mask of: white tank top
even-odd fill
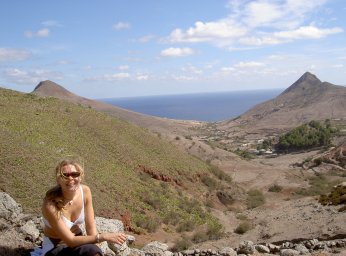
[[[71,226],[83,224],[85,221],[84,204],[84,195],[82,186],[80,186],[80,189],[82,198],[82,202],[83,202],[81,211],[79,217],[73,222],[65,217],[62,212],[61,217],[62,219],[68,228],[70,229],[73,227]],[[44,224],[50,228],[51,228],[51,226],[46,218],[43,217],[43,220]]]

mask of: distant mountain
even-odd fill
[[[246,129],[254,130],[261,129],[277,129],[293,127],[311,120],[340,119],[346,119],[346,87],[334,85],[327,82],[322,82],[313,74],[306,72],[294,83],[277,97],[273,99],[257,105],[236,119],[224,121],[218,124],[219,128],[226,129],[237,125],[241,125]]]
[[[101,111],[121,119],[139,126],[150,129],[152,131],[160,133],[168,133],[177,131],[181,134],[186,132],[190,127],[201,124],[201,122],[188,121],[182,120],[176,120],[157,117],[147,115],[131,111],[118,107],[98,101],[85,98],[77,95],[67,90],[63,86],[51,81],[47,80],[41,82],[37,85],[32,93],[39,96],[46,97],[53,97],[61,99],[91,107],[99,111]]]

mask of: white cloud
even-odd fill
[[[144,36],[138,39],[138,41],[142,43],[146,43],[153,39],[154,38],[156,37],[153,35],[147,35],[145,36]]]
[[[127,65],[122,65],[117,68],[120,70],[128,70],[129,68],[129,66]]]
[[[213,41],[217,39],[227,40],[239,37],[245,35],[247,31],[246,28],[241,26],[230,20],[222,20],[214,22],[208,22],[204,23],[200,21],[196,22],[194,27],[190,27],[185,33],[180,29],[176,29],[171,33],[169,37],[169,41],[174,42],[202,42]]]
[[[192,55],[194,54],[194,51],[190,48],[175,48],[171,47],[164,50],[162,50],[160,55],[164,57],[182,57]]]
[[[321,29],[314,26],[305,26],[301,27],[297,28],[299,29],[288,31],[282,31],[274,33],[273,36],[277,38],[281,38],[290,40],[299,39],[317,39],[325,37],[329,35],[343,32],[343,29],[337,27],[328,29]]]
[[[130,23],[124,22],[119,22],[113,25],[113,27],[114,29],[119,30],[130,29],[131,27]]]
[[[24,36],[28,38],[37,37],[48,37],[50,34],[50,30],[48,28],[44,28],[42,29],[41,29],[36,32],[30,31],[26,31],[24,32]]]
[[[118,81],[126,79],[126,80],[139,81],[143,81],[151,79],[149,78],[151,77],[147,74],[145,74],[139,73],[133,74],[126,72],[120,72],[118,73],[110,74],[106,74],[102,76],[98,77],[94,77],[86,78],[87,81],[96,81],[100,82],[104,81],[111,82]]]
[[[342,64],[336,64],[331,67],[335,68],[342,68],[345,66]]]
[[[192,76],[178,75],[173,75],[171,78],[177,81],[191,81],[196,80],[196,78]]]
[[[129,78],[130,76],[130,74],[128,73],[123,72],[121,73],[117,73],[108,75],[104,75],[103,78],[104,80],[109,81],[117,80],[122,79]]]
[[[314,17],[319,17],[315,15],[328,0],[303,1],[299,0],[283,0],[279,1],[261,0],[246,1],[234,0],[229,0],[227,7],[229,7],[230,12],[228,16],[214,21],[198,21],[192,26],[186,29],[178,28],[174,29],[167,38],[167,41],[172,43],[193,43],[208,42],[217,46],[226,48],[230,50],[243,49],[242,45],[257,46],[274,45],[291,42],[298,40],[315,40],[329,36],[338,33],[342,33],[343,29],[337,26],[329,27],[322,24],[322,20],[313,20]]]
[[[234,65],[234,67],[239,68],[248,68],[261,67],[265,66],[265,64],[261,62],[257,62],[251,61],[249,62],[240,62]]]
[[[63,74],[60,73],[47,70],[40,70],[42,69],[28,71],[15,68],[11,68],[13,69],[7,69],[3,71],[3,77],[7,80],[14,83],[18,84],[33,85],[39,83],[40,81],[47,80],[60,80],[64,78]]]
[[[251,27],[256,27],[269,25],[281,18],[284,15],[283,12],[277,4],[264,1],[254,1],[245,6],[245,14],[246,12],[244,19],[245,24],[246,24]]]
[[[46,27],[60,27],[63,25],[59,24],[61,23],[55,20],[47,20],[40,23],[42,24],[42,25]]]
[[[221,70],[223,72],[232,72],[236,70],[234,67],[222,67]]]
[[[148,80],[149,79],[149,75],[137,75],[135,78],[136,80],[141,81]]]
[[[182,68],[182,71],[197,75],[199,75],[203,73],[203,70],[199,69],[191,64],[188,64],[188,65]]]
[[[0,48],[0,61],[22,61],[30,58],[32,54],[31,53],[30,51],[26,50],[17,49],[11,48]]]
[[[36,32],[38,33],[36,33],[38,37],[48,37],[50,33],[50,30],[48,28],[44,28],[38,31]]]

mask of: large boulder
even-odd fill
[[[22,208],[20,204],[17,204],[15,200],[10,196],[6,193],[2,192],[0,192],[0,218],[3,218],[8,221],[12,221],[11,222],[19,216],[22,212]]]

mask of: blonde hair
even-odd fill
[[[45,196],[44,201],[47,201],[53,203],[57,211],[58,216],[65,210],[64,207],[65,206],[63,198],[62,190],[60,185],[56,185],[47,191]],[[63,159],[65,160],[60,161],[56,167],[55,169],[55,173],[56,179],[63,177],[63,171],[64,167],[69,165],[73,165],[80,174],[80,177],[83,178],[84,176],[84,170],[81,165],[80,165],[76,162],[73,160],[69,160]]]

